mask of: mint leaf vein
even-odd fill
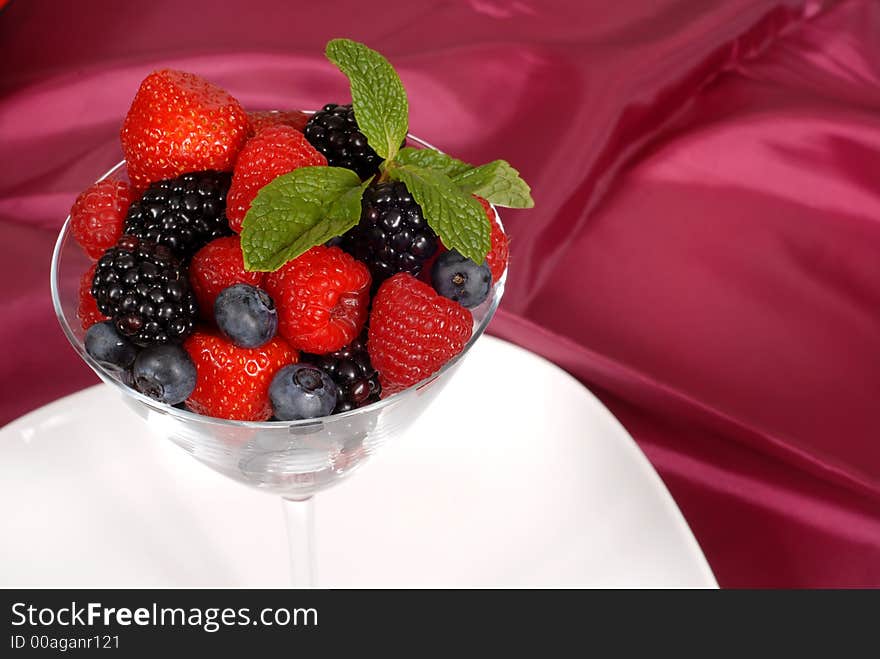
[[[447,248],[454,249],[477,263],[484,261],[491,247],[490,235],[491,229],[488,217],[475,198],[459,189],[451,179],[443,172],[414,165],[395,163],[387,171],[392,179],[402,181],[422,209],[427,222],[438,235]]]
[[[362,183],[356,173],[344,168],[317,166],[300,168],[276,178],[259,191],[243,221],[241,239],[245,268],[250,271],[274,271],[314,246],[321,244],[353,227],[359,221],[361,194],[370,181]]]
[[[334,39],[327,43],[326,56],[349,78],[354,112],[359,127],[376,153],[385,160],[393,160],[408,132],[408,103],[406,93],[398,75],[389,62],[379,53],[360,43],[346,39]]]

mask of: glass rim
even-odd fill
[[[335,423],[361,415],[380,411],[441,377],[455,366],[467,353],[484,333],[494,316],[503,295],[507,274],[507,266],[498,281],[493,284],[491,301],[484,316],[461,351],[442,366],[438,371],[405,389],[379,401],[346,412],[308,419],[285,421],[245,421],[206,416],[158,402],[112,377],[86,352],[83,341],[79,340],[69,323],[62,307],[59,283],[61,253],[69,236],[70,218],[68,214],[54,245],[50,273],[50,283],[53,306],[57,318],[67,339],[77,353],[99,377],[102,381],[117,388],[124,396],[128,396],[158,413],[170,415],[188,421],[238,428],[259,429],[300,428],[319,425],[328,422]],[[126,163],[122,160],[96,180],[103,180],[123,169]],[[407,138],[425,148],[437,148],[409,133]],[[496,220],[503,230],[499,213],[494,205],[490,204]]]

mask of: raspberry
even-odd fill
[[[502,230],[496,216],[495,212],[486,200],[477,196],[477,200],[481,203],[491,223],[491,248],[486,260],[492,274],[493,282],[498,280],[502,275],[508,264],[509,252],[509,240]]]
[[[294,128],[302,132],[310,118],[310,115],[294,110],[290,111],[249,111],[246,113],[249,121],[249,137],[251,137],[266,127],[278,125],[286,125]]]
[[[364,180],[377,173],[381,159],[368,144],[365,136],[359,130],[351,103],[347,105],[328,104],[310,118],[303,132],[310,143],[324,155],[330,165],[347,168],[354,171]]]
[[[431,287],[406,273],[398,273],[383,283],[374,298],[368,334],[368,352],[373,365],[378,370],[383,397],[399,392],[434,374],[450,359],[461,352],[472,334],[473,322],[471,314],[457,303],[438,295]]]
[[[240,154],[236,163],[227,202],[227,213],[230,227],[237,232],[241,232],[241,225],[253,199],[261,188],[278,176],[305,166],[327,166],[327,160],[308,143],[301,132],[287,125],[278,125],[265,128],[247,142]]]
[[[91,287],[97,264],[92,264],[90,268],[83,274],[80,280],[77,317],[81,322],[82,329],[86,330],[96,323],[108,320],[107,316],[103,315],[98,308],[97,302],[91,293]]]
[[[362,211],[359,224],[344,234],[340,242],[342,248],[369,266],[375,286],[396,273],[404,271],[417,277],[426,263],[436,252],[440,241],[425,219],[420,208],[403,183],[389,181],[370,186],[364,193],[362,199]]]
[[[204,320],[212,322],[214,302],[218,294],[227,287],[237,283],[243,283],[259,287],[263,285],[264,273],[245,271],[239,237],[235,235],[216,239],[201,248],[192,258],[189,269],[189,280],[199,306],[200,314]]]
[[[302,355],[302,362],[313,364],[329,375],[338,388],[338,397],[333,413],[345,412],[379,400],[381,391],[378,374],[372,365],[366,348],[367,340],[366,333],[362,333],[356,340],[341,349],[325,355]]]
[[[193,331],[198,310],[194,296],[189,286],[186,271],[168,247],[124,234],[114,247],[107,250],[97,263],[90,291],[97,301],[98,310],[112,318],[118,332],[137,345],[180,342]]]
[[[71,209],[71,230],[76,241],[92,259],[98,259],[104,251],[114,245],[122,233],[123,223],[131,201],[131,190],[127,182],[115,179],[105,179],[91,185],[78,196]]]
[[[123,123],[121,139],[130,180],[135,188],[144,189],[151,182],[174,178],[184,173],[210,170],[231,171],[237,155],[247,137],[248,121],[245,112],[236,99],[220,88],[193,74],[170,70],[161,70],[151,74],[142,82]]]
[[[230,233],[225,213],[226,196],[230,183],[230,174],[221,172],[206,171],[185,174],[173,179],[159,181],[151,184],[140,199],[132,204],[127,215],[124,230],[126,234],[168,246],[181,258],[186,259],[213,239]]]
[[[367,267],[336,247],[316,246],[272,273],[266,274],[263,287],[272,296],[279,313],[279,333],[295,348],[315,354],[322,354],[338,350],[350,342],[361,332],[367,317],[371,279]]]
[[[199,414],[220,418],[247,421],[265,421],[273,415],[269,396],[269,387],[275,374],[283,367],[297,362],[298,355],[283,339],[276,337],[263,346],[256,348],[240,348],[217,334],[197,331],[185,341],[184,346],[196,367],[197,377],[195,388],[186,402],[188,408]]]

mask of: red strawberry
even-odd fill
[[[236,162],[231,185],[227,198],[227,216],[231,228],[237,232],[241,232],[241,225],[253,199],[261,188],[278,176],[305,166],[327,166],[327,159],[311,146],[300,131],[285,125],[277,125],[265,128],[246,143]]]
[[[197,331],[185,340],[184,346],[196,367],[197,373],[196,386],[186,403],[188,408],[197,413],[218,418],[248,421],[265,421],[273,415],[268,392],[273,376],[284,366],[296,362],[299,356],[283,339],[276,337],[261,347],[252,349],[237,347],[225,338],[216,334]]]
[[[248,120],[245,112],[236,99],[222,89],[193,74],[170,70],[161,70],[151,74],[142,82],[123,123],[121,139],[130,179],[135,188],[144,189],[150,182],[173,178],[184,173],[208,170],[231,171],[237,155],[247,136]]]
[[[450,359],[461,352],[472,334],[473,319],[470,313],[458,304],[437,294],[431,287],[407,273],[399,273],[384,281],[373,300],[368,337],[368,351],[372,364],[379,373],[383,398],[403,390],[434,374]]]
[[[509,239],[503,231],[497,219],[495,212],[487,201],[480,197],[476,197],[483,207],[491,223],[491,248],[486,260],[492,274],[493,282],[498,280],[502,275],[508,263],[509,253]]]
[[[82,329],[86,330],[93,325],[108,319],[108,317],[102,314],[98,308],[95,298],[91,294],[91,287],[97,264],[92,264],[90,268],[83,274],[80,280],[77,316],[81,321]]]
[[[239,236],[229,236],[215,239],[203,247],[193,256],[189,270],[189,278],[191,286],[196,297],[202,318],[207,321],[213,321],[213,308],[216,297],[224,289],[236,283],[246,283],[255,286],[263,286],[264,272],[248,272],[244,268]]]
[[[132,199],[131,190],[127,182],[111,178],[94,183],[78,196],[71,209],[71,230],[76,241],[92,259],[99,259],[105,250],[113,246],[121,235],[128,209]]]
[[[338,350],[354,340],[361,331],[367,318],[371,277],[368,267],[337,247],[316,246],[265,277],[264,287],[272,297],[278,310],[279,333],[286,338],[292,347],[315,354],[323,354]]]
[[[290,111],[248,111],[247,114],[249,122],[249,135],[252,136],[259,132],[266,127],[278,125],[287,125],[301,131],[304,129],[311,115],[295,110]]]

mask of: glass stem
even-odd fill
[[[313,587],[316,582],[314,514],[314,500],[312,497],[301,499],[281,498],[284,511],[288,535],[288,541],[290,572],[290,582],[293,587]]]

